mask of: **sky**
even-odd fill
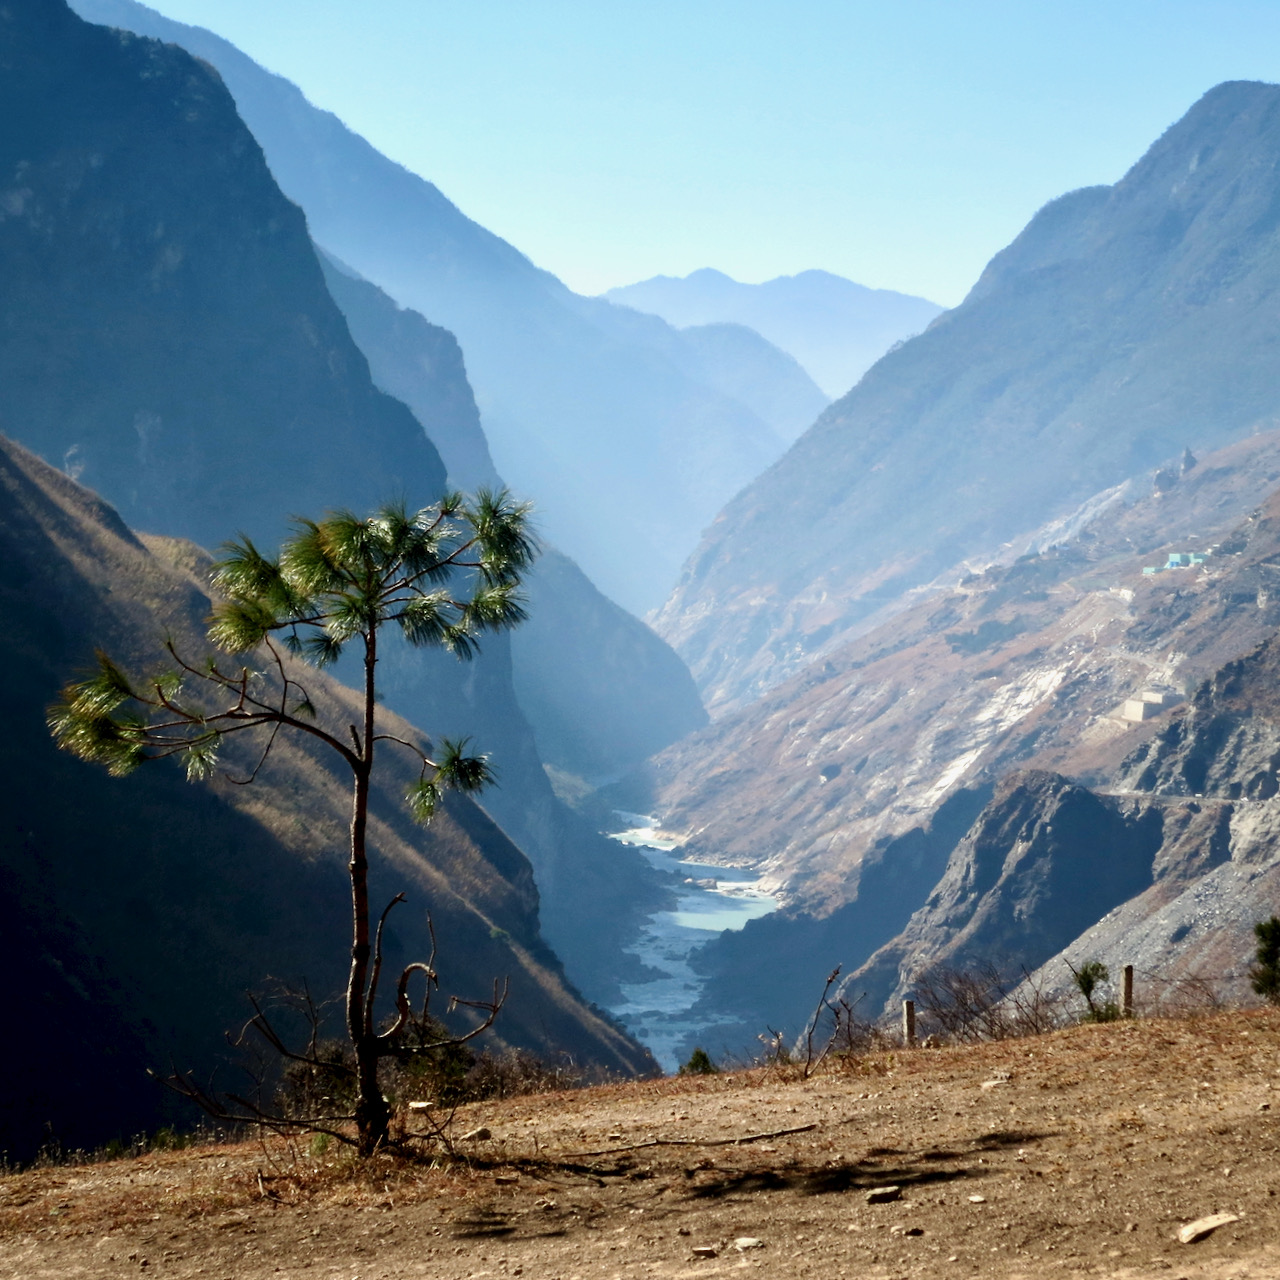
[[[1079,186],[1114,182],[1205,90],[1226,79],[1280,80],[1280,0],[878,0],[301,0],[146,0],[167,17],[210,28],[296,84],[388,155],[436,184],[464,212],[584,293],[709,266],[751,283],[814,267],[954,306],[987,263],[1048,199]]]

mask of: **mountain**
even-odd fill
[[[299,210],[282,196],[216,72],[175,46],[84,23],[57,0],[15,0],[0,13],[5,169],[22,180],[8,191],[0,248],[6,290],[0,301],[0,419],[20,442],[87,481],[149,531],[214,545],[241,529],[274,546],[291,514],[341,505],[366,510],[398,493],[412,502],[430,502],[446,484],[440,457],[407,407],[378,390],[328,287]],[[503,783],[485,798],[489,810],[536,865],[546,932],[592,997],[607,997],[630,920],[663,899],[642,859],[600,836],[556,799],[515,693],[508,637],[487,640],[482,661],[462,667],[449,655],[388,651],[382,687],[390,705],[433,733],[469,737],[492,756]],[[465,445],[483,463],[474,405],[452,340],[405,317],[400,322],[438,376],[419,363],[411,391],[442,427],[454,458]],[[591,620],[575,630],[593,635],[602,605],[590,587],[577,583]],[[662,717],[659,700],[641,708],[650,726]],[[560,741],[574,721],[562,716],[548,735]],[[559,620],[575,634],[571,614]]]
[[[132,525],[186,536],[211,547],[238,530],[269,540],[281,515],[346,503],[367,509],[395,491],[426,502],[445,482],[440,458],[407,409],[371,386],[366,366],[325,286],[299,210],[282,196],[227,93],[212,70],[155,42],[85,24],[56,0],[14,0],[0,16],[0,108],[7,123],[0,141],[0,173],[6,175],[0,241],[5,287],[0,299],[0,428],[109,496]]]
[[[861,974],[856,990],[887,1001],[925,960],[955,951],[1016,952],[1032,968],[1066,945],[1057,916],[1084,930],[1127,900],[1118,890],[1104,903],[1088,898],[1088,840],[1018,849],[1009,834],[1031,821],[1011,816],[1019,806],[1056,831],[1052,810],[1063,795],[1098,791],[1092,839],[1099,849],[1136,841],[1144,821],[1128,793],[1178,790],[1123,762],[1159,735],[1182,691],[1209,682],[1280,629],[1280,432],[1272,430],[1097,496],[1076,520],[1041,531],[1042,550],[927,594],[762,697],[654,757],[641,800],[694,859],[751,867],[783,895],[783,910],[708,944],[693,961],[708,983],[698,1006],[709,1030],[739,1044],[751,1042],[763,1018],[780,1027],[812,1005],[815,986],[839,962],[849,974],[890,943],[874,978]],[[1208,819],[1160,817],[1165,851],[1149,859],[1148,873],[1167,892],[1160,859],[1196,867]],[[1222,763],[1246,799],[1260,787],[1272,730],[1260,719],[1252,755],[1206,728],[1199,741],[1223,744]],[[1058,906],[1038,913],[1019,901],[1051,902],[1039,886],[1062,884],[1062,858],[1079,858],[1081,916]],[[959,891],[977,865],[996,867],[992,900]],[[1024,943],[986,930],[1011,912],[1024,923]],[[1164,701],[1145,702],[1141,719],[1125,718],[1126,703],[1148,692]],[[1192,552],[1206,555],[1203,563],[1148,573]],[[1252,841],[1243,811],[1235,819],[1230,842]],[[1153,953],[1144,958],[1151,973],[1174,962]],[[1207,793],[1192,770],[1181,789]],[[1029,770],[1054,781],[1022,785]]]
[[[508,244],[465,217],[435,187],[387,159],[330,114],[314,108],[292,84],[261,69],[231,45],[206,31],[171,22],[132,0],[76,0],[77,11],[88,18],[177,43],[218,68],[284,192],[302,207],[316,242],[394,298],[454,333],[461,343],[497,468],[513,487],[538,501],[545,533],[611,598],[639,615],[656,606],[668,593],[681,565],[720,506],[783,450],[779,436],[741,399],[727,396],[688,371],[697,361],[678,333],[657,319],[575,294]]]
[[[829,403],[829,399],[817,386],[797,361],[746,326],[730,323],[711,323],[681,329],[679,346],[671,356],[698,379],[747,405],[788,445],[803,432]]]
[[[61,684],[86,669],[100,645],[136,671],[152,667],[166,633],[193,658],[205,654],[206,557],[188,543],[134,535],[102,500],[16,445],[0,439],[0,596],[6,621],[0,640],[6,731],[0,742],[0,876],[7,920],[0,936],[7,1051],[0,1060],[0,1151],[22,1160],[51,1138],[68,1148],[90,1146],[190,1115],[144,1074],[176,1064],[206,1076],[227,1057],[223,1033],[244,1023],[246,991],[268,993],[273,982],[307,983],[319,1000],[343,989],[349,945],[349,890],[345,874],[349,789],[329,762],[303,741],[280,741],[255,785],[189,784],[176,764],[156,763],[121,781],[54,748],[43,719]],[[430,953],[425,911],[430,910],[442,945],[438,966],[446,990],[482,996],[493,976],[511,975],[512,991],[494,1042],[629,1073],[649,1067],[644,1052],[582,1003],[540,934],[538,895],[528,861],[472,802],[455,797],[426,831],[410,822],[402,799],[414,766],[388,755],[377,784],[375,900],[409,893],[388,934],[391,964]],[[323,714],[354,714],[354,695],[320,671],[303,677]],[[241,768],[252,751],[232,742],[226,766]]]
[[[388,295],[332,256],[317,251],[327,287],[346,320],[351,336],[368,361],[375,386],[406,405],[439,451],[451,485],[472,494],[480,488],[498,488],[503,485],[492,460],[473,392],[466,375],[463,354],[454,335],[409,308],[400,307]]]
[[[663,276],[609,290],[604,296],[615,303],[656,315],[679,328],[729,322],[747,326],[795,358],[829,398],[843,396],[890,347],[924,330],[944,309],[925,299],[882,289],[871,289],[825,271],[810,270],[756,284],[741,283],[714,269],[704,268],[682,278]]]
[[[928,965],[973,966],[985,957],[1035,973],[1033,980],[1045,997],[1063,997],[1072,987],[1071,967],[1100,959],[1117,978],[1126,964],[1134,966],[1143,1006],[1151,1012],[1193,1001],[1238,1001],[1249,998],[1248,972],[1256,944],[1254,924],[1275,914],[1280,875],[1276,838],[1280,825],[1280,708],[1276,697],[1280,644],[1274,633],[1253,651],[1223,666],[1126,757],[1096,793],[1051,773],[1014,773],[1004,780],[987,808],[954,851],[936,888],[897,938],[876,952],[847,982],[851,988],[868,991],[873,1006],[892,1005],[911,993],[916,978]],[[1275,526],[1280,502],[1268,504],[1267,523]]]
[[[542,761],[579,777],[597,780],[621,773],[706,723],[706,715],[687,667],[650,628],[600,593],[570,557],[547,545],[526,580],[530,619],[510,636],[511,677],[519,703],[528,718]],[[327,282],[368,362],[375,385],[406,402],[440,449],[452,483],[467,489],[500,485],[455,338],[332,260],[321,256]]]
[[[711,708],[733,705],[777,683],[827,646],[857,632],[910,591],[969,559],[978,564],[1025,549],[1031,530],[1069,513],[1091,496],[1182,453],[1212,449],[1273,424],[1280,395],[1280,315],[1274,306],[1280,268],[1280,86],[1233,81],[1209,91],[1116,185],[1073,192],[1043,208],[1013,243],[993,259],[963,304],[884,357],[775,464],[727,506],[686,566],[680,585],[658,617],[658,628],[690,664]]]

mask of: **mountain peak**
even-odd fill
[[[720,283],[739,284],[734,278],[714,268],[704,267],[692,272],[682,279],[691,282]],[[669,277],[661,276],[657,279],[678,279],[678,277]]]
[[[873,290],[817,267],[757,284],[742,283],[709,266],[681,278],[662,276],[607,291],[608,301],[659,316],[678,328],[730,322],[750,328],[794,358],[829,398],[843,394],[879,356],[895,342],[923,330],[942,309],[927,300],[883,290]]]

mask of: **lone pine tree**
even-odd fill
[[[317,521],[301,519],[275,559],[263,554],[245,537],[226,545],[212,577],[217,596],[207,637],[234,662],[211,658],[195,663],[166,641],[171,668],[145,680],[133,680],[103,652],[93,677],[67,686],[48,716],[58,745],[122,777],[148,761],[180,756],[192,780],[207,777],[216,766],[220,746],[228,735],[257,732],[265,738],[251,782],[266,761],[280,732],[310,735],[343,760],[352,778],[349,868],[353,940],[344,1014],[352,1061],[338,1069],[350,1073],[354,1103],[350,1114],[324,1117],[335,1137],[347,1137],[334,1122],[354,1122],[358,1150],[367,1156],[388,1140],[390,1112],[378,1080],[379,1061],[420,1040],[428,1014],[414,1015],[407,988],[416,973],[430,986],[436,978],[428,961],[406,966],[395,987],[395,1013],[381,1030],[374,1016],[382,965],[382,925],[402,894],[389,903],[372,938],[368,883],[367,825],[371,780],[379,744],[410,752],[420,761],[421,771],[407,798],[414,817],[429,822],[446,789],[474,792],[493,780],[485,757],[466,754],[466,742],[441,741],[437,750],[379,730],[376,678],[381,630],[391,625],[413,646],[441,647],[465,659],[474,655],[481,634],[511,627],[525,617],[518,592],[521,576],[536,554],[525,507],[502,493],[481,492],[471,501],[456,493],[417,513],[393,504],[364,519],[339,511]],[[322,722],[287,653],[319,668],[335,662],[351,644],[363,658],[362,721],[343,734]],[[299,1054],[290,1051],[258,1007],[252,1024],[286,1057],[321,1066],[314,1044]],[[487,1014],[481,1025],[450,1042],[469,1038],[491,1025],[503,999],[495,983],[494,1000],[476,1005]],[[250,1117],[273,1120],[248,1099],[236,1099]],[[187,1078],[189,1094],[206,1105],[212,1100]]]

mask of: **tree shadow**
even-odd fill
[[[932,1147],[917,1151],[879,1147],[870,1149],[861,1160],[836,1162],[817,1168],[797,1165],[740,1170],[710,1169],[701,1172],[708,1180],[687,1190],[689,1199],[714,1199],[741,1193],[795,1191],[803,1195],[835,1194],[898,1184],[905,1194],[913,1188],[986,1178],[994,1169],[965,1163],[953,1168],[937,1167],[945,1163],[969,1161],[983,1153],[1036,1143],[1053,1134],[1024,1131],[992,1131],[958,1147]]]

